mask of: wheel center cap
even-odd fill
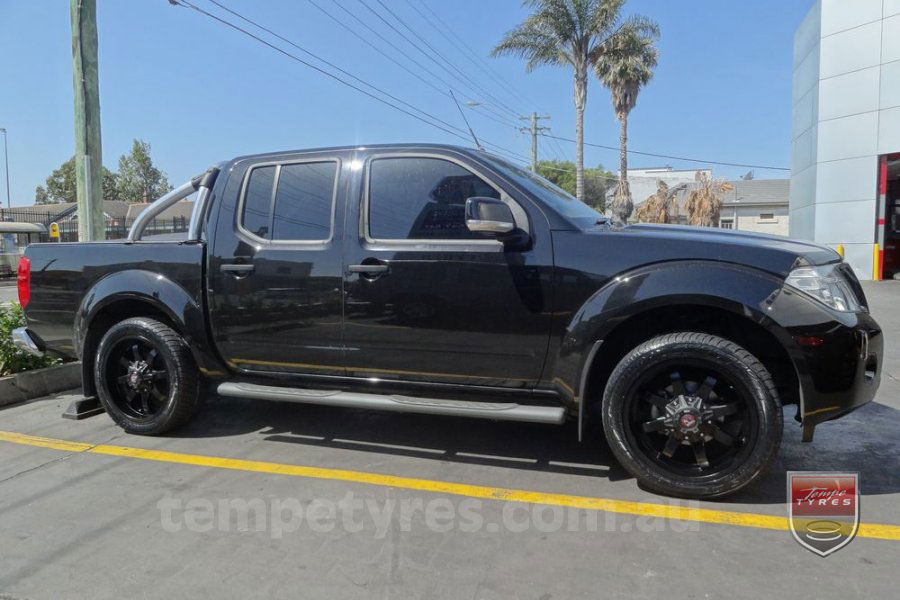
[[[695,414],[687,413],[680,416],[679,421],[679,425],[682,430],[686,432],[696,430],[699,419]]]

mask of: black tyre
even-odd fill
[[[186,344],[172,328],[156,320],[141,317],[124,320],[110,328],[100,342],[95,363],[94,375],[100,401],[111,418],[128,433],[155,435],[175,429],[188,421],[199,405],[200,381],[194,361]]]
[[[617,459],[646,489],[666,495],[688,498],[713,498],[733,493],[757,478],[773,461],[781,442],[783,419],[779,400],[770,374],[754,356],[737,344],[713,335],[689,332],[661,335],[636,347],[623,358],[609,378],[602,402],[602,417],[605,435]]]

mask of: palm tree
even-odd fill
[[[525,0],[524,5],[534,8],[534,12],[522,23],[507,33],[493,51],[493,56],[512,55],[525,59],[527,72],[544,65],[569,66],[574,70],[574,100],[576,111],[576,197],[583,202],[585,189],[584,181],[583,126],[589,70],[603,55],[622,44],[621,40],[632,35],[648,36],[658,34],[658,25],[643,17],[623,18],[621,13],[625,0]]]
[[[613,107],[620,124],[620,177],[613,202],[612,211],[624,222],[634,209],[627,177],[627,158],[628,116],[636,104],[639,91],[650,81],[658,61],[658,52],[654,45],[658,37],[658,30],[642,32],[632,30],[616,39],[607,52],[598,57],[594,65],[596,75],[603,85],[610,90]]]
[[[657,223],[666,224],[676,222],[679,214],[678,204],[676,199],[679,193],[686,189],[686,184],[682,184],[670,189],[664,181],[657,179],[657,192],[647,198],[643,204],[639,205],[635,213],[635,218],[638,222]]]
[[[723,197],[725,193],[734,189],[732,184],[724,180],[712,178],[708,173],[700,171],[696,176],[696,182],[690,192],[685,206],[688,224],[692,225],[712,227],[718,225]]]

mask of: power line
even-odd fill
[[[633,150],[627,150],[627,153],[668,159],[696,163],[759,169],[785,171],[790,171],[789,168],[759,165],[697,159],[668,155],[644,152]],[[618,147],[585,142],[585,145],[609,150],[620,151]],[[575,143],[576,141],[570,138],[545,134],[540,134],[546,137],[553,138],[564,141]]]
[[[332,0],[335,5],[403,57],[408,60],[420,69],[454,91],[462,93],[428,68],[402,50],[376,30],[336,0]],[[312,0],[307,0],[337,23],[394,63],[439,93],[450,99],[450,95],[443,89],[416,73],[388,54],[354,30],[345,23],[327,11]],[[504,125],[515,126],[509,123],[505,123],[487,114],[481,114],[486,118]]]
[[[407,4],[418,14],[462,55],[489,77],[490,81],[500,83],[502,88],[506,91],[510,98],[527,105],[532,103],[527,101],[523,101],[523,97],[515,92],[500,76],[481,63],[485,62],[479,58],[477,55],[430,7],[421,0],[418,2],[433,15],[435,19],[441,23],[444,27],[439,27],[410,0],[406,0]],[[457,41],[457,43],[446,34],[450,33]]]
[[[516,110],[508,105],[498,98],[490,91],[484,87],[459,68],[454,62],[449,60],[416,31],[415,29],[411,27],[389,7],[381,0],[376,0],[382,7],[436,55],[467,81],[474,85],[476,89],[495,102],[502,108],[509,111],[512,114],[518,114]]]
[[[232,23],[198,7],[187,0],[174,0],[179,5],[192,9],[229,27],[234,29],[292,59],[342,84],[382,103],[408,115],[422,122],[426,123],[462,139],[468,139],[466,136],[440,126],[393,104],[359,87],[354,85],[331,73],[296,56],[242,28]]]
[[[422,48],[423,47],[412,40],[371,6],[364,0],[358,0],[362,5],[395,33],[404,39],[407,43],[432,62],[464,86],[469,88],[476,96],[482,94],[500,104],[490,93],[483,90],[479,90],[478,86],[464,81],[468,78],[463,74],[462,78],[456,74],[441,62]],[[410,27],[397,16],[379,0],[375,0],[404,27],[410,31],[421,40],[423,39]],[[500,106],[503,110],[508,110],[513,116],[519,116],[516,112],[508,107]],[[431,48],[433,52],[455,69],[456,67]],[[432,47],[423,40],[423,43],[430,48]]]
[[[401,100],[396,100],[429,117],[427,119],[396,105],[317,66],[271,43],[247,30],[201,8],[186,0],[173,0],[176,4],[193,10],[241,33],[290,58],[336,81],[413,118],[468,142],[469,138],[465,131]],[[396,98],[374,86],[361,80],[312,53],[301,48],[286,38],[282,38],[273,32],[236,12],[225,7],[215,0],[209,0],[214,4],[262,30],[266,31],[294,46],[320,61],[333,67],[353,78],[389,97]],[[485,140],[483,144],[514,154],[516,152]],[[446,127],[436,123],[443,123]]]
[[[309,51],[290,40],[280,35],[276,32],[262,25],[251,19],[240,14],[224,5],[217,0],[210,0],[208,1],[225,11],[284,42],[306,54],[320,61],[341,73],[364,85],[369,87],[386,96],[446,126],[457,130],[464,133],[463,130],[443,120],[428,113],[405,101],[364,80],[357,77],[351,73]]]

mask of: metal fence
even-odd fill
[[[78,242],[78,222],[74,215],[74,211],[53,214],[42,211],[12,208],[13,209],[0,209],[0,220],[43,224],[49,228],[50,224],[55,222],[59,225],[60,242]],[[182,233],[188,231],[189,219],[183,216],[168,218],[158,218],[151,221],[143,232],[145,236],[160,234]],[[135,219],[117,218],[107,218],[105,227],[106,239],[120,239],[125,238]],[[41,235],[41,242],[51,241],[47,235]]]

